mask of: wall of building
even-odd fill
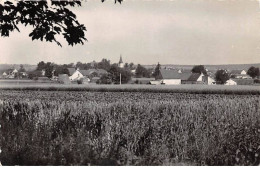
[[[77,80],[84,77],[83,76],[77,69],[73,74],[73,75],[69,77],[71,81],[72,80],[73,82],[73,80]]]
[[[177,85],[181,84],[181,79],[163,79],[162,82],[163,84],[168,85]]]

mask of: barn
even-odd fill
[[[156,78],[155,80],[161,80],[161,84],[168,85],[180,85],[181,83],[181,78],[180,73],[177,72],[179,71],[173,70],[161,69],[159,74]]]
[[[225,85],[237,85],[237,82],[231,79],[230,79],[226,81]]]

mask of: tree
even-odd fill
[[[247,72],[247,74],[253,78],[253,79],[257,77],[259,77],[260,73],[259,68],[257,68],[253,66],[249,68]]]
[[[40,70],[40,71],[46,68],[46,66],[44,61],[42,61],[38,63],[36,70]]]
[[[202,74],[207,75],[207,71],[205,69],[203,65],[196,65],[198,66],[194,66],[191,71],[193,72],[191,73],[204,73]]]
[[[131,81],[131,72],[129,70],[123,69],[119,67],[118,66],[117,64],[113,64],[108,72],[109,72],[112,78],[112,80],[115,84],[119,84],[120,82],[120,73],[121,75],[121,83],[127,83],[130,79]]]
[[[129,65],[130,70],[136,69],[134,67],[134,63],[131,62]]]
[[[154,71],[153,76],[153,77],[157,78],[160,74],[161,64],[160,66],[159,61]]]
[[[55,67],[54,76],[58,76],[60,74],[65,74],[69,75],[69,70],[66,68],[70,66],[66,65],[55,65]]]
[[[20,68],[18,71],[21,72],[26,72],[26,71],[23,65],[21,63]]]
[[[136,73],[135,73],[137,78],[144,77],[145,77],[149,78],[150,76],[150,74],[148,70],[144,67],[139,64],[138,64],[136,69]]]
[[[33,28],[32,32],[28,35],[34,40],[38,40],[50,42],[56,42],[60,46],[62,45],[57,40],[57,36],[61,35],[65,38],[69,45],[84,44],[85,39],[85,33],[86,29],[84,25],[79,23],[77,19],[75,14],[68,7],[81,6],[81,0],[65,0],[61,1],[55,0],[51,0],[49,5],[47,0],[42,0],[40,1],[18,1],[14,3],[10,1],[5,1],[3,5],[0,3],[0,32],[2,37],[8,37],[10,33],[15,30],[20,31],[18,27],[19,24],[27,25],[31,25]],[[117,2],[121,3],[123,0],[115,0],[115,4]],[[106,0],[100,0],[103,2]]]
[[[97,64],[97,68],[106,70],[107,72],[110,68],[110,61],[106,59],[102,59],[100,63],[99,61]]]
[[[53,75],[54,66],[53,65],[51,62],[47,62],[46,64],[45,71],[45,75],[46,77],[51,78]]]
[[[225,84],[226,81],[230,79],[228,72],[225,70],[218,70],[215,75],[216,75],[216,82],[219,84]]]
[[[103,74],[98,82],[100,84],[112,84],[112,78],[111,74],[104,74],[104,76]]]

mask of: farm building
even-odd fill
[[[187,81],[192,74],[191,72],[182,72],[180,75],[181,80],[181,84],[187,84],[185,82]]]
[[[206,81],[205,76],[201,73],[192,73],[187,80],[183,80],[183,83],[186,84],[204,84]]]
[[[238,79],[251,79],[253,78],[246,74],[233,74],[232,73],[231,78]]]
[[[71,82],[68,75],[66,74],[60,74],[59,73],[58,78],[59,83],[66,84],[71,84]]]
[[[70,80],[75,81],[80,79],[84,77],[86,77],[90,79],[92,79],[94,77],[100,77],[104,74],[107,74],[107,71],[103,69],[90,69],[86,70],[77,70],[70,76]]]
[[[79,80],[79,79],[84,77],[83,73],[82,75],[82,70],[77,70],[68,78],[72,81],[74,81]]]
[[[254,84],[254,80],[252,79],[231,79],[237,83],[237,85],[253,85]]]
[[[156,79],[154,78],[132,78],[131,81],[131,83],[142,84],[148,84],[151,82],[149,81],[153,81]]]
[[[161,83],[167,85],[177,85],[181,84],[181,78],[179,73],[177,73],[179,72],[175,70],[171,70],[161,69],[159,75],[156,79],[157,80],[161,80]]]
[[[7,78],[7,73],[5,72],[3,72],[1,77],[3,78]]]
[[[71,77],[76,70],[75,68],[67,68],[69,73],[69,77],[70,75]]]
[[[161,84],[161,80],[153,80],[149,82],[149,84],[154,85],[160,85]]]
[[[244,70],[233,70],[229,73],[232,75],[238,75],[236,74],[246,75],[248,73]]]
[[[237,85],[237,82],[231,79],[230,79],[226,81],[225,85]]]
[[[216,84],[215,80],[211,77],[207,75],[205,75],[202,73],[191,73],[189,77],[187,76],[190,74],[183,75],[182,82],[182,84],[204,84],[211,85]]]
[[[18,71],[15,69],[9,69],[4,72],[6,75],[5,74],[5,78],[11,78],[9,79],[15,78],[15,75],[18,75]]]

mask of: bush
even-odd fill
[[[260,83],[260,79],[254,79],[254,83]]]

